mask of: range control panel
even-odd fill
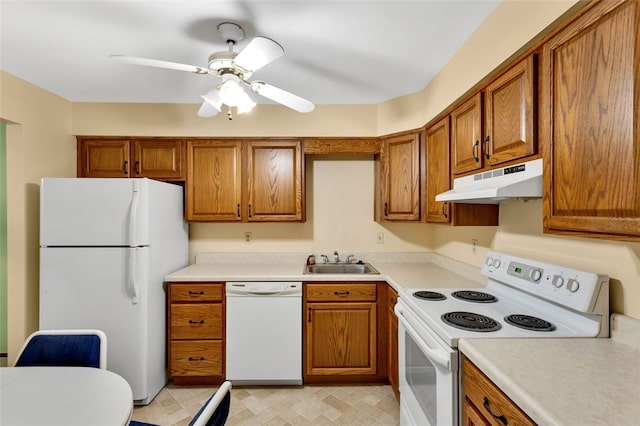
[[[594,307],[602,285],[608,286],[609,277],[565,267],[517,257],[501,253],[489,251],[486,255],[482,270],[483,274],[494,280],[546,299],[582,312],[591,312]]]

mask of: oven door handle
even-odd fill
[[[415,343],[425,354],[429,359],[450,371],[452,371],[452,366],[450,357],[447,352],[429,347],[423,340],[424,340],[415,329],[407,320],[404,315],[404,309],[398,304],[395,305],[394,311],[407,331],[412,337]]]

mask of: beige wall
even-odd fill
[[[38,254],[39,232],[39,183],[42,176],[75,176],[75,139],[71,134],[71,103],[0,71],[0,119],[7,123],[7,217],[8,257],[7,261],[8,275],[8,339],[9,363],[20,348],[26,336],[38,328]]]
[[[260,106],[248,117],[239,117],[229,122],[223,114],[210,120],[196,117],[197,105],[106,104],[73,104],[0,71],[0,119],[14,123],[7,126],[9,251],[9,362],[28,333],[37,328],[38,236],[38,181],[43,176],[75,176],[75,135],[288,136],[370,136],[420,127],[461,96],[493,69],[515,54],[520,48],[575,4],[575,0],[522,1],[503,1],[435,79],[421,92],[373,106],[320,106],[310,115],[297,114],[277,105]],[[375,165],[368,157],[313,157],[308,160],[308,221],[302,224],[196,224],[191,227],[190,254],[205,251],[281,251],[326,252],[336,249],[347,255],[351,251],[434,251],[476,266],[480,265],[483,253],[489,248],[565,263],[575,267],[609,273],[612,277],[613,310],[640,318],[640,245],[542,235],[540,201],[502,205],[499,227],[452,228],[447,226],[418,224],[379,224],[373,221]],[[253,241],[247,244],[242,240],[245,231],[253,232]],[[377,232],[385,233],[385,245],[376,244]],[[479,251],[472,255],[471,239],[478,239]]]

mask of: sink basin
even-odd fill
[[[380,274],[373,266],[368,263],[351,264],[343,263],[330,263],[324,264],[305,265],[304,274]]]

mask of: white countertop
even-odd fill
[[[495,383],[507,396],[536,422],[542,425],[637,425],[640,418],[640,320],[613,314],[611,323],[612,338],[588,339],[460,339],[458,348]]]
[[[386,281],[397,290],[405,288],[445,288],[480,287],[485,285],[487,279],[481,275],[478,268],[430,253],[413,253],[411,254],[397,254],[371,255],[363,259],[380,272],[380,274],[303,274],[305,255],[280,256],[255,254],[249,255],[236,254],[199,256],[198,262],[166,276],[164,281],[173,282],[238,281],[303,281],[307,282],[318,281]]]

